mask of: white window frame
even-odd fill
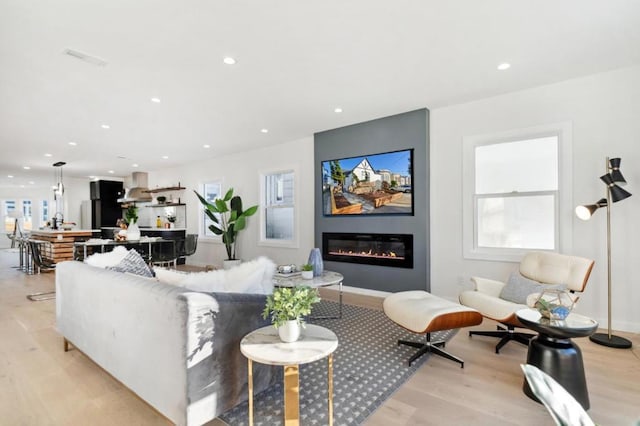
[[[23,230],[28,231],[32,230],[37,229],[37,225],[34,222],[34,217],[33,213],[34,209],[34,204],[31,199],[22,199],[20,205],[21,203],[21,209],[23,213]]]
[[[50,211],[52,203],[47,199],[41,199],[40,202],[39,224],[39,225],[42,226],[49,220],[51,215]],[[45,202],[46,204],[46,210],[45,207]],[[45,209],[46,211],[46,216],[45,213]]]
[[[470,259],[497,261],[520,262],[524,254],[532,249],[520,248],[490,248],[477,246],[477,228],[475,182],[475,148],[479,146],[556,136],[558,143],[558,184],[555,217],[555,252],[563,252],[570,253],[572,249],[573,206],[572,195],[572,125],[569,121],[491,134],[469,136],[463,137],[462,181],[463,187],[462,195],[463,235],[463,258]],[[542,194],[549,194],[545,190]]]
[[[299,175],[297,166],[296,167],[283,168],[261,171],[259,176],[260,182],[260,239],[257,245],[262,246],[284,248],[299,248],[299,217],[298,213],[299,209],[299,185],[298,181]],[[293,173],[294,200],[293,205],[293,235],[292,239],[288,240],[272,239],[266,238],[266,207],[266,177],[271,175],[285,173]]]
[[[199,218],[198,222],[199,232],[199,238],[204,242],[222,242],[222,237],[211,233],[206,225],[206,220],[208,220],[208,216],[204,212],[205,207],[198,198]],[[200,195],[205,195],[205,185],[218,185],[220,189],[219,192],[221,198],[223,197],[228,189],[226,191],[224,188],[222,179],[212,179],[212,180],[200,183]]]
[[[2,220],[3,229],[3,233],[13,232],[13,228],[12,230],[7,229],[10,223],[12,227],[15,221],[12,217],[11,221],[7,222],[9,210],[8,207],[8,203],[13,203],[13,210],[18,210],[21,206],[21,201],[14,198],[1,199],[1,210],[0,212]],[[20,226],[22,230],[22,225],[20,225]]]

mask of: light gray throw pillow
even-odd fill
[[[539,293],[546,289],[563,290],[567,288],[566,284],[544,284],[534,280],[531,280],[523,276],[519,272],[515,271],[511,273],[511,274],[506,284],[503,288],[500,294],[500,298],[519,304],[526,304],[527,295],[534,293]]]

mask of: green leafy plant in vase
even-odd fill
[[[230,188],[222,199],[218,198],[211,202],[208,201],[202,196],[198,192],[194,191],[204,208],[205,215],[213,222],[208,228],[216,235],[220,235],[225,246],[227,256],[227,260],[236,260],[236,251],[237,237],[240,231],[246,228],[246,219],[257,212],[258,206],[252,206],[243,211],[241,197],[233,194],[233,188]]]
[[[272,294],[267,297],[266,303],[263,312],[263,318],[271,317],[271,323],[277,328],[281,340],[285,342],[292,342],[298,340],[300,333],[300,328],[304,326],[304,317],[310,315],[312,309],[312,305],[320,301],[317,289],[306,286],[297,286],[295,287],[284,287],[276,288]]]
[[[128,206],[127,210],[125,212],[125,219],[128,225],[134,224],[137,223],[138,217],[138,207],[132,204]]]
[[[313,265],[309,264],[303,264],[301,267],[301,275],[303,279],[313,279]]]
[[[141,235],[140,230],[137,224],[138,218],[138,207],[133,204],[126,209],[125,215],[125,219],[127,223],[127,229],[126,236],[127,240],[135,241],[139,240]]]

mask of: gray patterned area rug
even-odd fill
[[[382,311],[349,305],[343,305],[343,319],[316,320],[308,321],[335,331],[340,343],[334,355],[334,425],[359,425],[405,382],[427,359],[429,355],[422,356],[409,368],[406,362],[417,349],[397,344],[398,339],[421,341],[425,337],[410,333],[389,320]],[[327,378],[327,363],[325,359],[300,366],[300,407],[301,425],[328,425]],[[254,425],[283,425],[283,383],[279,383],[254,397]],[[231,426],[248,425],[248,404],[245,402],[219,417]],[[337,313],[338,303],[323,300],[314,310],[313,314],[319,316],[331,315]],[[433,333],[433,340],[441,338],[448,340],[454,336],[457,330]]]

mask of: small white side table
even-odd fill
[[[296,426],[300,425],[299,402],[299,365],[308,363],[328,357],[328,403],[329,425],[333,426],[333,353],[338,345],[338,339],[334,332],[321,326],[307,324],[301,333],[300,339],[296,342],[288,343],[281,342],[276,327],[269,326],[258,329],[248,334],[241,340],[240,347],[242,353],[248,360],[249,425],[253,426],[253,381],[252,362],[255,361],[263,364],[284,366],[284,426]]]
[[[342,319],[342,314],[343,304],[342,300],[343,296],[343,275],[337,272],[329,271],[325,270],[321,276],[315,277],[312,279],[304,279],[298,274],[288,277],[278,276],[274,276],[273,281],[274,286],[279,287],[285,287],[308,286],[314,288],[324,287],[339,284],[339,316],[325,316],[311,317],[311,319]]]

